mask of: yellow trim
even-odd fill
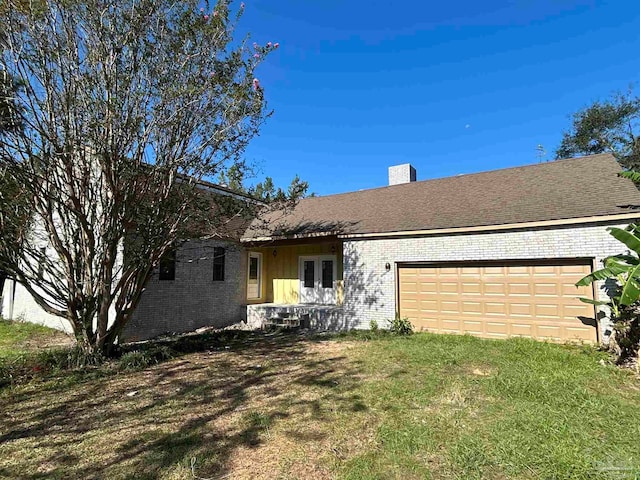
[[[481,226],[448,228],[424,230],[404,231],[373,233],[347,234],[338,235],[338,238],[344,239],[378,237],[413,236],[444,234],[482,232],[507,230],[536,227],[556,226],[616,221],[617,220],[627,220],[636,218],[640,219],[640,212],[634,213],[567,219],[543,221]]]

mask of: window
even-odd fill
[[[261,279],[262,257],[261,253],[250,252],[248,262],[247,297],[250,299],[256,299],[261,297]]]
[[[299,256],[299,299],[300,303],[311,304],[336,304],[337,300],[337,281],[338,277],[337,262],[337,257],[334,255],[315,255],[311,256]]]
[[[225,249],[221,247],[214,247],[213,252],[213,281],[224,281],[225,267]]]
[[[175,280],[176,258],[176,250],[172,248],[168,251],[163,256],[160,260],[159,265],[159,280]]]
[[[334,280],[333,275],[334,271],[333,266],[333,260],[322,260],[322,288],[333,288],[334,286],[333,284]]]
[[[311,260],[304,260],[304,275],[303,282],[305,288],[313,288],[315,279],[315,261]]]

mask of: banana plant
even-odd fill
[[[593,300],[586,298],[579,298],[583,302],[595,305],[606,305],[612,308],[612,312],[615,317],[619,316],[621,306],[628,306],[640,300],[640,224],[632,224],[625,229],[614,227],[607,228],[611,235],[628,247],[629,253],[607,257],[604,261],[604,268],[597,270],[586,276],[576,283],[576,286],[587,286],[595,281],[612,279],[616,281],[620,288],[618,293],[609,302]]]

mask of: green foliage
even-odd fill
[[[640,169],[640,137],[637,132],[640,125],[640,98],[629,93],[618,93],[604,101],[597,101],[573,115],[571,127],[569,131],[564,132],[562,141],[556,152],[556,159],[609,152],[616,156],[621,165],[628,169]]]
[[[247,193],[267,203],[291,201],[296,201],[306,197],[309,187],[308,182],[302,180],[296,175],[285,191],[280,187],[276,187],[271,177],[267,176],[263,182],[259,182],[255,186],[248,189]]]
[[[577,479],[600,478],[635,478],[639,466],[640,451],[635,444],[617,433],[620,428],[637,430],[636,422],[640,421],[640,396],[633,375],[598,364],[607,355],[591,347],[558,345],[524,339],[489,341],[467,336],[439,335],[419,333],[407,338],[390,337],[384,340],[364,343],[359,357],[365,364],[365,372],[375,376],[376,380],[362,383],[357,392],[369,409],[364,416],[368,424],[375,421],[375,442],[368,439],[367,446],[339,463],[341,478],[450,478],[455,479],[534,478]],[[607,469],[598,469],[605,461],[619,469],[611,469],[619,477],[607,476]],[[607,447],[604,451],[598,448],[598,435],[605,437]],[[613,423],[609,414],[612,410],[622,412]]]
[[[379,329],[379,328],[378,324],[376,320],[371,320],[370,323],[370,331],[373,333],[377,333]]]
[[[20,110],[16,101],[16,97],[24,87],[24,83],[19,81],[8,73],[5,69],[0,69],[0,135],[6,132],[22,128],[23,122],[20,117]]]
[[[626,170],[624,171],[619,173],[619,176],[632,180],[635,184],[640,184],[640,172],[632,170]]]
[[[402,318],[398,315],[391,321],[389,329],[392,334],[399,335],[411,335],[413,332],[413,326],[410,321],[406,317]]]
[[[0,357],[0,387],[25,381],[33,378],[72,371],[93,369],[103,364],[106,360],[100,352],[82,348],[77,345],[72,347],[62,347],[46,349],[33,352],[24,351],[16,355],[4,358]]]
[[[9,321],[0,318],[0,357],[15,356],[25,351],[25,343],[29,341],[37,342],[39,339],[47,340],[56,336],[62,336],[59,332],[53,330],[47,327],[31,323],[20,321]]]
[[[168,347],[163,345],[159,345],[151,348],[131,351],[124,353],[118,361],[118,369],[124,371],[130,371],[141,370],[153,365],[157,364],[175,357],[177,354]]]
[[[243,161],[233,164],[226,172],[222,171],[218,176],[218,182],[227,187],[238,192],[247,194],[266,203],[283,202],[295,202],[307,196],[309,187],[308,182],[301,180],[297,174],[287,188],[276,187],[271,176],[267,176],[263,181],[257,183],[253,186],[247,187],[246,184],[249,177],[255,176],[255,170]]]
[[[587,298],[580,298],[583,302],[598,306],[608,306],[611,310],[614,324],[613,347],[618,356],[617,363],[626,363],[632,360],[636,363],[640,346],[640,224],[631,224],[626,230],[615,227],[609,228],[611,235],[622,243],[629,249],[630,253],[611,256],[604,260],[604,268],[594,271],[577,282],[575,286],[585,286],[597,281],[609,281],[614,283],[610,288],[610,301],[600,301]]]
[[[106,3],[100,0],[1,1],[0,72],[7,74],[0,79],[0,232],[0,269],[18,280],[47,313],[67,319],[82,345],[109,353],[124,328],[160,258],[174,244],[185,239],[198,226],[198,236],[227,237],[231,218],[251,215],[249,201],[228,211],[210,204],[210,208],[193,208],[203,196],[214,197],[200,188],[203,181],[223,175],[234,185],[243,179],[245,149],[270,114],[256,68],[280,46],[275,42],[253,44],[235,35],[245,6],[224,0],[214,2],[159,0]],[[122,265],[116,253],[126,242],[127,259]],[[28,220],[43,226],[37,235],[30,235]]]
[[[632,224],[626,229],[612,227],[608,229],[611,235],[629,248],[632,253],[611,256],[604,259],[604,268],[594,271],[577,282],[575,286],[585,286],[597,281],[613,280],[619,284],[620,288],[619,294],[615,297],[611,305],[616,313],[620,305],[629,306],[640,299],[640,238],[639,234],[640,228],[639,224]],[[594,304],[593,300],[583,299],[581,300]]]

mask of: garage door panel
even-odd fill
[[[561,290],[561,285],[554,283],[535,283],[533,289],[534,295],[539,296],[555,296],[562,297]]]
[[[485,302],[485,314],[489,315],[493,315],[506,316],[507,314],[507,305],[503,302]]]
[[[517,303],[510,303],[510,316],[529,317],[533,317],[533,310],[531,304]]]
[[[468,295],[471,294],[482,294],[482,286],[479,280],[474,282],[464,281],[461,284],[461,293]]]
[[[536,304],[534,308],[535,316],[539,318],[560,318],[560,310],[558,305],[550,304]]]
[[[575,339],[596,342],[596,330],[593,325],[583,324],[578,317],[593,318],[594,312],[593,307],[579,301],[579,297],[593,298],[590,286],[575,288],[575,282],[592,271],[589,262],[559,261],[555,263],[530,264],[478,265],[467,265],[399,268],[400,296],[400,314],[409,318],[418,329],[450,333],[464,333],[493,338],[502,338],[515,335],[559,341]]]
[[[530,324],[516,323],[511,324],[511,335],[515,336],[534,337],[534,326]]]
[[[484,322],[478,321],[472,321],[464,320],[462,326],[462,333],[467,333],[477,335],[482,335],[484,332]]]
[[[532,293],[531,288],[531,284],[527,283],[514,283],[516,282],[507,284],[508,296],[530,296]]]
[[[426,282],[421,282],[419,285],[419,291],[422,293],[438,293],[437,282],[435,281],[424,281]]]
[[[469,315],[483,315],[483,303],[479,301],[462,301],[462,313]]]
[[[507,294],[507,285],[504,283],[485,282],[483,285],[484,289],[484,295],[492,295],[503,296]]]

